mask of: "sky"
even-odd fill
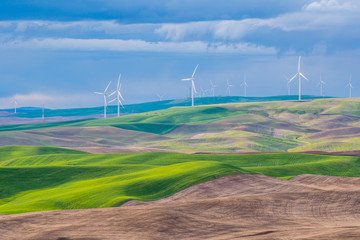
[[[92,92],[102,92],[111,80],[109,92],[114,91],[118,77],[121,72],[122,93],[127,104],[158,100],[157,94],[165,94],[164,99],[186,98],[191,83],[179,80],[190,77],[196,65],[199,64],[195,77],[197,91],[210,89],[210,79],[216,86],[215,95],[226,96],[226,81],[232,85],[231,95],[243,95],[242,81],[246,78],[248,85],[247,96],[270,96],[287,94],[287,80],[297,73],[298,56],[302,56],[301,71],[310,81],[302,81],[302,93],[309,95],[320,95],[320,74],[327,85],[323,88],[326,96],[349,97],[349,88],[345,88],[351,77],[353,86],[352,97],[360,97],[360,57],[360,0],[229,0],[223,1],[207,0],[63,0],[1,0],[0,5],[0,109],[13,107],[12,99],[16,98],[19,106],[45,106],[51,108],[91,107],[103,105],[102,97]],[[298,93],[298,82],[294,80],[290,86],[292,95]]]

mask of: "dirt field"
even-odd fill
[[[141,203],[134,201],[129,202],[120,207],[114,208],[82,210],[52,211],[0,216],[0,239],[67,240],[126,239],[266,239],[359,239],[360,233],[360,178],[345,178],[307,175],[299,176],[289,181],[272,178],[260,175],[236,175],[222,178],[188,188],[168,198],[148,203]]]

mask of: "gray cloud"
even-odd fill
[[[87,51],[106,51],[149,52],[171,52],[194,53],[220,53],[243,54],[255,54],[272,55],[276,54],[276,49],[247,43],[226,44],[222,43],[213,43],[209,44],[205,42],[198,41],[184,42],[149,42],[141,40],[100,39],[82,39],[60,38],[47,38],[41,39],[33,38],[35,39],[21,40],[14,40],[3,42],[0,47],[7,50],[11,49],[44,50],[64,50]]]

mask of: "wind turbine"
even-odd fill
[[[353,89],[352,82],[352,75],[350,75],[349,83],[345,86],[348,87],[349,87],[349,98],[353,97],[352,96],[352,87]]]
[[[243,86],[244,88],[244,95],[246,98],[247,94],[247,88],[248,86],[246,80],[246,75],[244,75],[244,80],[240,86]]]
[[[299,56],[298,68],[298,72],[289,80],[289,83],[298,76],[299,78],[299,101],[301,101],[301,78],[303,78],[307,80],[308,80],[300,71],[300,66],[301,56]]]
[[[208,91],[208,89],[206,89],[204,90],[201,86],[200,88],[200,97],[205,97]]]
[[[191,94],[192,102],[192,106],[194,106],[194,94],[196,94],[197,93],[194,82],[195,79],[194,76],[198,67],[198,63],[195,68],[191,78],[181,79],[183,81],[191,81],[192,86],[191,87]]]
[[[163,97],[167,94],[166,93],[164,94],[157,94],[158,98],[159,96],[159,101],[162,101]]]
[[[227,91],[226,91],[228,96],[230,96],[230,88],[234,85],[229,84],[229,82],[227,79]]]
[[[17,107],[18,103],[16,97],[16,95],[13,100],[10,102],[14,104],[14,113],[17,113]]]
[[[109,97],[110,97],[115,94],[116,94],[116,98],[115,98],[108,103],[110,103],[116,101],[117,101],[118,109],[118,118],[120,115],[120,104],[124,109],[123,103],[122,105],[121,98],[124,102],[124,99],[121,94],[120,89],[121,91],[121,84],[120,82],[121,74],[119,74],[117,87],[115,91],[110,94]]]
[[[216,85],[210,80],[211,89],[210,92],[211,90],[211,94],[214,98],[215,94],[215,88],[218,86]]]
[[[45,114],[44,103],[42,106],[42,122],[46,121],[45,120]]]
[[[105,89],[104,92],[100,93],[102,92],[94,92],[94,93],[99,95],[103,95],[104,101],[104,118],[106,118],[106,114],[107,102],[107,91],[111,83],[111,80]]]
[[[283,75],[287,82],[288,95],[290,96],[290,83],[289,78],[288,78],[284,75]]]
[[[323,88],[325,84],[325,83],[322,79],[322,75],[320,72],[320,80],[318,85],[320,85],[320,96],[323,97],[324,97],[323,94]]]

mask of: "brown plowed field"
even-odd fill
[[[0,215],[0,239],[20,239],[53,240],[87,239],[91,240],[100,239],[196,239],[327,239],[360,239],[360,178],[345,178],[307,175],[299,176],[287,181],[259,175],[233,175],[190,187],[170,197],[158,201],[143,203],[133,201],[116,208],[40,212],[12,215]]]

